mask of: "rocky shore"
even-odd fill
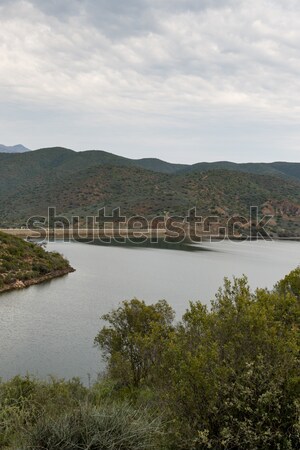
[[[31,279],[22,281],[17,279],[16,281],[10,284],[5,285],[1,288],[0,289],[0,294],[14,290],[18,290],[27,288],[27,287],[43,283],[59,277],[61,277],[73,272],[75,272],[75,268],[69,267],[64,269],[58,270],[56,270],[47,274]]]

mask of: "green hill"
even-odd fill
[[[155,159],[133,160],[101,151],[76,152],[62,148],[51,148],[16,155],[0,154],[0,227],[24,225],[29,217],[37,215],[46,216],[48,207],[56,207],[58,214],[69,216],[78,214],[83,224],[87,215],[96,215],[98,210],[105,206],[109,208],[120,207],[122,212],[127,215],[141,214],[149,218],[166,212],[184,216],[190,208],[197,206],[199,213],[206,216],[213,214],[228,217],[233,214],[248,215],[250,206],[258,206],[261,212],[270,213],[277,217],[276,230],[289,236],[300,235],[299,227],[300,213],[300,163],[238,164],[228,162],[202,163],[191,166],[171,164]]]
[[[60,254],[47,252],[36,244],[26,242],[19,238],[8,235],[0,231],[0,293],[9,290],[23,288],[33,284],[37,284],[44,281],[60,276],[73,271],[68,262]]]
[[[182,171],[188,168],[190,166],[183,164],[177,164],[166,162],[156,158],[143,158],[145,159],[133,160],[133,164],[139,167],[157,172],[173,174],[171,173],[177,173]]]
[[[279,162],[269,163],[236,163],[224,161],[219,162],[205,163],[198,163],[187,167],[182,170],[188,172],[201,172],[209,170],[228,170],[249,173],[264,175],[271,175],[280,177],[285,178],[289,178],[300,179],[300,163]]]

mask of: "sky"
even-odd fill
[[[76,150],[100,149],[133,158],[156,157],[173,162],[190,163],[205,161],[229,160],[238,162],[286,160],[300,162],[300,0],[27,0],[0,0],[0,143],[7,145],[22,144],[32,149],[55,146],[62,146]]]

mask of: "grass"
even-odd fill
[[[9,381],[0,383],[0,448],[14,450],[78,450],[82,449],[97,450],[149,450],[162,448],[162,427],[161,420],[158,415],[151,412],[147,406],[134,406],[126,401],[109,401],[101,394],[102,386],[98,384],[89,389],[82,386],[78,379],[68,381],[52,379],[47,382],[38,380],[28,377],[16,377]]]

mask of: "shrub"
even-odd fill
[[[159,449],[158,439],[160,435],[160,421],[150,416],[147,410],[137,410],[127,404],[119,404],[111,405],[105,404],[97,408],[89,406],[84,406],[63,415],[54,420],[49,419],[49,417],[42,417],[33,428],[26,432],[25,443],[22,449],[49,450],[76,450],[80,449],[99,450],[142,450]]]
[[[68,411],[76,407],[87,398],[87,390],[76,378],[69,381],[59,380],[53,378],[48,382],[39,381],[28,376],[24,377],[17,376],[6,382],[0,382],[0,447],[4,445],[8,445],[15,441],[19,442],[22,437],[22,430],[29,430],[39,419],[43,415],[54,418],[62,411]]]
[[[130,302],[124,302],[122,306],[103,317],[110,326],[103,327],[96,338],[96,342],[104,352],[109,364],[109,375],[121,386],[120,393],[124,394],[123,384],[130,396],[130,387],[141,391],[148,387],[155,395],[150,401],[163,412],[168,421],[172,449],[217,450],[274,450],[295,450],[300,448],[299,367],[299,319],[300,315],[299,290],[300,270],[296,269],[272,290],[262,289],[251,292],[246,277],[230,281],[225,279],[224,288],[220,289],[210,309],[200,302],[191,303],[178,326],[172,327],[172,314],[167,316],[170,320],[162,320],[157,324],[152,318],[154,305],[147,306],[136,299]],[[137,384],[134,376],[128,376],[133,369],[142,375]],[[164,304],[164,311],[168,311],[168,304]]]
[[[210,310],[199,302],[191,303],[190,307],[165,351],[165,365],[157,381],[160,392],[160,400],[169,412],[170,421],[175,440],[172,448],[206,450],[210,449],[219,450],[227,449],[238,450],[271,450],[275,449],[288,450],[299,448],[300,440],[299,419],[300,415],[299,402],[300,381],[299,376],[299,320],[300,304],[296,294],[300,272],[292,273],[292,291],[282,295],[275,289],[271,292],[262,288],[251,294],[246,278],[236,279],[232,283],[225,279],[224,289],[220,290]]]

